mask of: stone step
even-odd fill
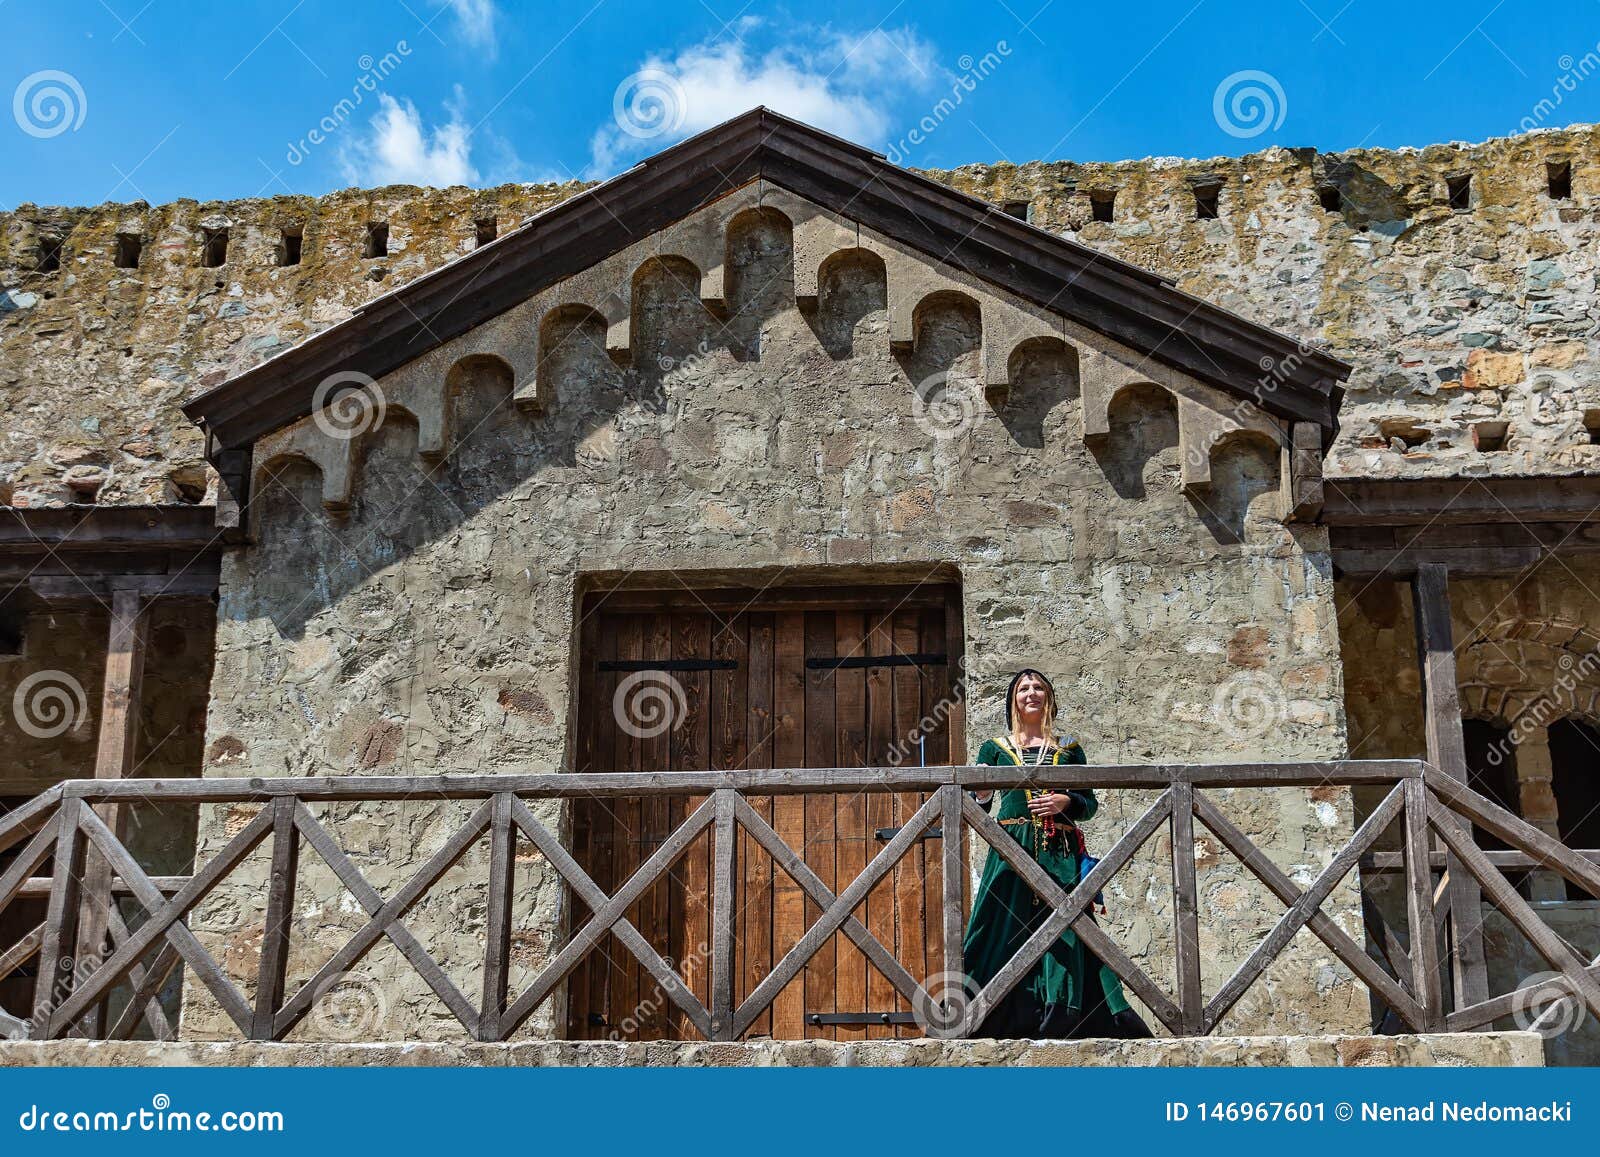
[[[374,1066],[489,1067],[515,1066],[784,1067],[892,1066],[1001,1067],[1467,1067],[1471,1066],[1544,1067],[1544,1039],[1530,1031],[1390,1036],[1292,1036],[1070,1041],[923,1040],[846,1042],[761,1040],[737,1043],[672,1042],[534,1041],[493,1044],[436,1042],[330,1043],[60,1041],[0,1043],[0,1067],[73,1066],[275,1066],[316,1067]]]

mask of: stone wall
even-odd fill
[[[469,251],[476,245],[476,221],[494,219],[502,231],[578,188],[507,186],[487,190],[394,188],[242,201],[113,204],[81,209],[41,209],[25,205],[0,216],[0,412],[7,437],[0,446],[0,503],[55,505],[98,490],[98,501],[130,504],[214,500],[200,435],[177,408],[189,398],[347,316],[355,307]],[[364,259],[367,224],[388,223],[387,257]],[[215,268],[204,265],[206,236],[227,231],[225,262]],[[119,234],[141,239],[137,267],[118,267]],[[282,266],[286,231],[300,237],[300,263]],[[59,242],[59,270],[39,273],[42,254]]]
[[[1027,202],[1034,223],[1173,277],[1183,289],[1320,345],[1355,364],[1330,472],[1355,476],[1589,471],[1600,461],[1587,421],[1600,424],[1594,258],[1600,238],[1600,152],[1592,126],[1469,144],[1334,153],[1276,149],[1238,159],[976,165],[932,176],[998,203]],[[494,218],[502,232],[581,185],[434,190],[400,187],[303,197],[65,209],[23,205],[0,216],[0,409],[8,436],[0,448],[0,501],[55,504],[98,488],[101,501],[203,500],[207,487],[199,437],[176,410],[181,401],[344,317],[354,307],[473,248],[479,220]],[[388,256],[363,258],[368,223],[388,224]],[[137,268],[117,268],[118,233],[143,240]],[[225,265],[203,266],[206,236],[228,230]],[[1570,165],[1571,197],[1551,198],[1549,165]],[[279,266],[286,230],[301,234],[302,263]],[[1198,217],[1195,187],[1218,189],[1216,218]],[[1115,191],[1111,222],[1093,220],[1092,194]],[[1463,209],[1452,208],[1449,179],[1471,175]],[[42,255],[59,241],[59,270],[39,273]]]
[[[961,189],[998,201],[1028,200],[1035,223],[1174,278],[1180,288],[1284,332],[1303,337],[1354,364],[1328,473],[1355,476],[1472,475],[1594,471],[1600,461],[1584,419],[1600,424],[1600,344],[1596,340],[1596,255],[1600,232],[1600,131],[1590,125],[1487,141],[1395,150],[1359,149],[1336,153],[1275,149],[1237,160],[1158,159],[1128,164],[1038,163],[963,167],[943,176]],[[1112,222],[1092,220],[1092,194],[1116,191]],[[1198,217],[1195,189],[1217,189],[1217,217]],[[1570,197],[1551,197],[1552,166],[1568,165]],[[1484,423],[1507,423],[1503,450],[1489,450],[1495,430]],[[1452,204],[1451,180],[1471,177],[1465,192]]]
[[[377,383],[388,404],[382,423],[343,446],[311,420],[257,445],[256,546],[226,559],[208,732],[207,775],[504,773],[570,765],[577,594],[586,576],[674,571],[685,584],[731,572],[796,583],[961,574],[970,687],[969,751],[1002,727],[1000,698],[1010,671],[1027,662],[1055,674],[1065,720],[1097,762],[1339,757],[1345,740],[1331,569],[1323,530],[1281,523],[1279,446],[1263,433],[1221,442],[1207,493],[1184,493],[1176,401],[1158,385],[1126,389],[1112,399],[1106,443],[1084,445],[1077,357],[1100,353],[1083,338],[1027,338],[1011,353],[1011,397],[998,412],[974,405],[953,427],[935,428],[915,386],[939,375],[974,378],[996,339],[978,319],[1025,314],[1022,305],[864,231],[860,249],[825,262],[820,309],[802,315],[792,287],[803,222],[731,198],[683,227],[728,242],[727,321],[706,311],[697,274],[652,257],[654,238],[593,275],[635,295],[629,373],[609,358],[603,319],[583,312],[545,316],[555,299],[536,298]],[[1225,1031],[1308,1032],[1364,1028],[1365,996],[1331,955],[1303,937],[1224,1024]],[[1350,802],[1343,791],[1286,789],[1218,796],[1286,872],[1309,881],[1351,832]],[[464,809],[415,803],[319,808],[376,889],[389,895],[456,830]],[[1271,925],[1281,907],[1211,840],[1201,841],[1202,950],[1212,992]],[[1157,977],[1171,978],[1171,880],[1163,832],[1108,889],[1106,925]],[[481,846],[435,888],[409,925],[469,992],[482,948],[484,858]],[[385,945],[350,983],[383,1007],[367,1035],[459,1037],[443,1008]],[[194,922],[242,981],[256,964],[265,856],[260,851]],[[296,914],[290,985],[309,976],[365,918],[313,861]],[[518,929],[547,938],[563,918],[555,875],[532,854],[520,865]],[[925,287],[913,353],[890,352],[889,283],[903,278]],[[526,353],[503,345],[532,332],[549,339],[534,405],[517,405],[510,362]],[[1103,851],[1149,802],[1137,793],[1110,792],[1090,838]],[[437,466],[418,453],[418,417],[439,405],[451,445]],[[198,991],[185,1009],[187,1037],[233,1033]],[[247,808],[209,815],[201,834],[206,851],[249,820]],[[1341,888],[1329,908],[1357,933],[1353,892]],[[535,938],[512,979],[514,991],[546,954]],[[547,1008],[530,1031],[549,1036],[562,1019]]]

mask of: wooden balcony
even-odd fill
[[[473,1039],[510,1039],[609,933],[637,960],[700,1036],[715,1041],[738,1040],[824,945],[841,933],[888,979],[927,1036],[968,1037],[1065,930],[1072,929],[1174,1036],[1209,1035],[1304,928],[1321,941],[1406,1027],[1418,1032],[1471,1029],[1510,1014],[1528,994],[1515,992],[1447,1007],[1448,972],[1438,943],[1450,866],[1458,863],[1558,973],[1542,996],[1578,1000],[1600,1017],[1600,961],[1583,961],[1545,925],[1502,874],[1502,867],[1535,867],[1557,873],[1600,899],[1600,866],[1419,760],[1240,765],[1066,766],[1022,770],[988,766],[480,776],[87,781],[65,782],[0,820],[0,854],[20,848],[0,878],[0,911],[27,895],[48,897],[45,921],[0,953],[0,980],[37,959],[36,976],[56,979],[35,996],[33,1017],[0,1016],[0,1031],[14,1038],[133,1037],[145,1025],[157,1040],[174,1034],[156,996],[180,964],[214,997],[244,1039],[278,1041],[293,1033],[335,979],[385,940],[397,948]],[[942,900],[937,914],[943,975],[959,974],[973,851],[995,848],[1052,911],[1037,932],[981,990],[956,996],[911,973],[856,914],[869,894],[931,829],[938,829]],[[1156,797],[1071,892],[1061,889],[968,793],[1018,786],[1152,790]],[[1309,887],[1301,888],[1216,806],[1214,790],[1386,786],[1386,795]],[[760,814],[752,799],[840,791],[919,796],[923,801],[855,878],[834,892]],[[421,800],[478,801],[470,817],[404,886],[386,898],[373,889],[311,804]],[[607,893],[528,805],[548,799],[664,797],[687,799],[683,820],[626,881]],[[1236,857],[1287,909],[1270,932],[1207,1000],[1202,991],[1195,844],[1197,822]],[[1091,901],[1162,828],[1170,835],[1175,973],[1170,986],[1158,981],[1093,920]],[[757,984],[736,1000],[736,886],[740,840],[768,852],[820,914]],[[628,918],[630,909],[706,831],[711,841],[709,977],[703,1000]],[[463,992],[404,924],[412,906],[486,835],[488,908],[477,1000]],[[258,805],[258,811],[189,877],[148,877],[103,816],[133,802],[191,806]],[[254,999],[246,999],[186,920],[263,843],[272,855]],[[509,986],[514,865],[520,840],[535,847],[591,916],[552,949],[520,993]],[[288,960],[298,863],[307,848],[325,862],[366,913],[367,923],[312,976],[290,991]],[[1364,857],[1376,863],[1404,875],[1406,927],[1368,926],[1373,945],[1363,948],[1321,908]],[[1514,853],[1484,853],[1471,840],[1474,823],[1508,843]],[[1397,827],[1403,851],[1373,853],[1380,834]],[[143,913],[127,922],[113,896],[130,897]],[[127,998],[113,1024],[105,1013],[118,992]],[[49,859],[57,866],[48,880],[32,875]],[[84,870],[91,848],[101,871]]]

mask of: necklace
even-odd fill
[[[1054,746],[1047,737],[1041,737],[1037,750],[1030,764],[1014,734],[1010,738],[1016,750],[1019,766],[1041,767],[1044,763],[1046,753]],[[1058,835],[1060,829],[1054,816],[1041,816],[1033,815],[1031,824],[1038,838],[1047,843]],[[1051,794],[1050,790],[1036,790],[1028,787],[1025,791],[1025,798],[1030,802],[1038,797]],[[1055,748],[1051,758],[1052,766],[1057,762],[1060,748]]]
[[[1035,755],[1030,766],[1037,767],[1042,766],[1047,749],[1050,745],[1047,740],[1041,738]],[[1022,754],[1025,749],[1013,733],[1011,739],[1013,744],[1016,748],[1022,765],[1027,766],[1026,758]]]

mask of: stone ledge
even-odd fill
[[[31,1041],[0,1043],[0,1067],[93,1066],[105,1067],[228,1066],[362,1067],[367,1066],[452,1067],[560,1066],[745,1067],[937,1066],[944,1067],[1299,1067],[1543,1067],[1545,1042],[1534,1032],[1505,1032],[1388,1036],[1224,1037],[1123,1041],[947,1041],[789,1042],[765,1040],[740,1043],[515,1042],[500,1044],[421,1042],[354,1044],[331,1043]]]

